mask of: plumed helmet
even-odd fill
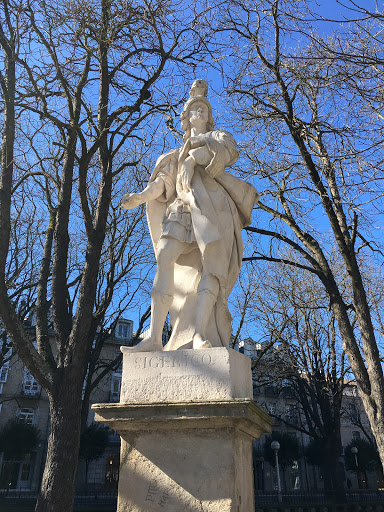
[[[198,79],[193,82],[189,95],[190,93],[190,98],[197,96],[202,96],[206,97],[208,93],[208,84],[205,80],[201,79]]]
[[[211,132],[214,128],[214,121],[212,111],[212,107],[210,103],[206,97],[208,93],[208,84],[204,79],[198,79],[193,82],[190,92],[190,97],[185,104],[182,111],[180,116],[181,120],[181,127],[184,132],[189,132],[190,127],[189,124],[189,111],[192,104],[197,101],[202,101],[207,105],[208,109],[208,117],[207,130]]]

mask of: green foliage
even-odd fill
[[[108,443],[109,433],[109,428],[104,426],[96,423],[92,423],[82,432],[80,443],[79,458],[84,460],[88,464],[93,461],[99,459],[103,454]]]
[[[3,452],[5,460],[22,460],[26,453],[30,453],[37,448],[40,438],[40,432],[38,428],[33,425],[26,424],[17,419],[12,419],[5,424],[0,431],[0,452]]]
[[[280,444],[280,448],[278,454],[279,464],[283,469],[287,467],[292,466],[295,460],[298,460],[300,453],[300,446],[295,436],[285,432],[273,432],[272,435],[266,436],[264,447],[264,456],[265,460],[275,467],[275,454],[271,447],[271,442],[277,440]]]
[[[346,469],[354,471],[369,471],[374,469],[380,460],[379,455],[376,449],[367,441],[363,439],[355,439],[348,444],[344,449],[345,461],[345,465]],[[355,459],[355,454],[351,452],[352,447],[356,447],[358,451]],[[356,458],[357,460],[357,467],[356,464]]]

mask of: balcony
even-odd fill
[[[21,391],[20,392],[21,396],[25,397],[26,398],[40,398],[41,396],[41,388],[39,385],[38,387],[34,387],[30,388],[26,387],[22,387]]]

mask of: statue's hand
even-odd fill
[[[135,208],[144,202],[145,200],[142,199],[140,194],[134,193],[128,193],[123,196],[121,203],[121,207],[128,210],[131,209]]]
[[[188,139],[184,144],[181,149],[179,155],[179,169],[188,155],[191,149],[195,149],[206,145],[206,138],[201,135],[197,136],[193,136]]]
[[[188,156],[188,153],[191,148],[190,141],[190,139],[188,139],[184,144],[181,149],[179,153],[178,161],[179,163],[179,169],[185,160]]]
[[[190,149],[193,149],[201,147],[206,145],[207,144],[206,139],[203,135],[198,135],[200,136],[193,136],[188,139],[189,145],[190,145]]]

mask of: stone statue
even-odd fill
[[[238,158],[236,143],[232,135],[224,130],[215,130],[211,104],[207,101],[208,85],[205,80],[196,80],[192,86],[189,99],[186,103],[181,114],[181,126],[184,132],[182,148],[169,151],[158,159],[148,185],[141,193],[127,194],[122,199],[122,208],[131,209],[147,202],[147,217],[157,262],[157,268],[151,295],[151,314],[150,335],[134,347],[123,347],[124,352],[137,351],[173,350],[189,348],[200,349],[214,347],[228,347],[231,333],[231,318],[227,304],[228,297],[239,274],[243,251],[241,228],[250,224],[253,207],[259,195],[253,186],[231,175],[225,168],[234,164]],[[162,330],[168,311],[172,328],[171,340],[162,348]]]

